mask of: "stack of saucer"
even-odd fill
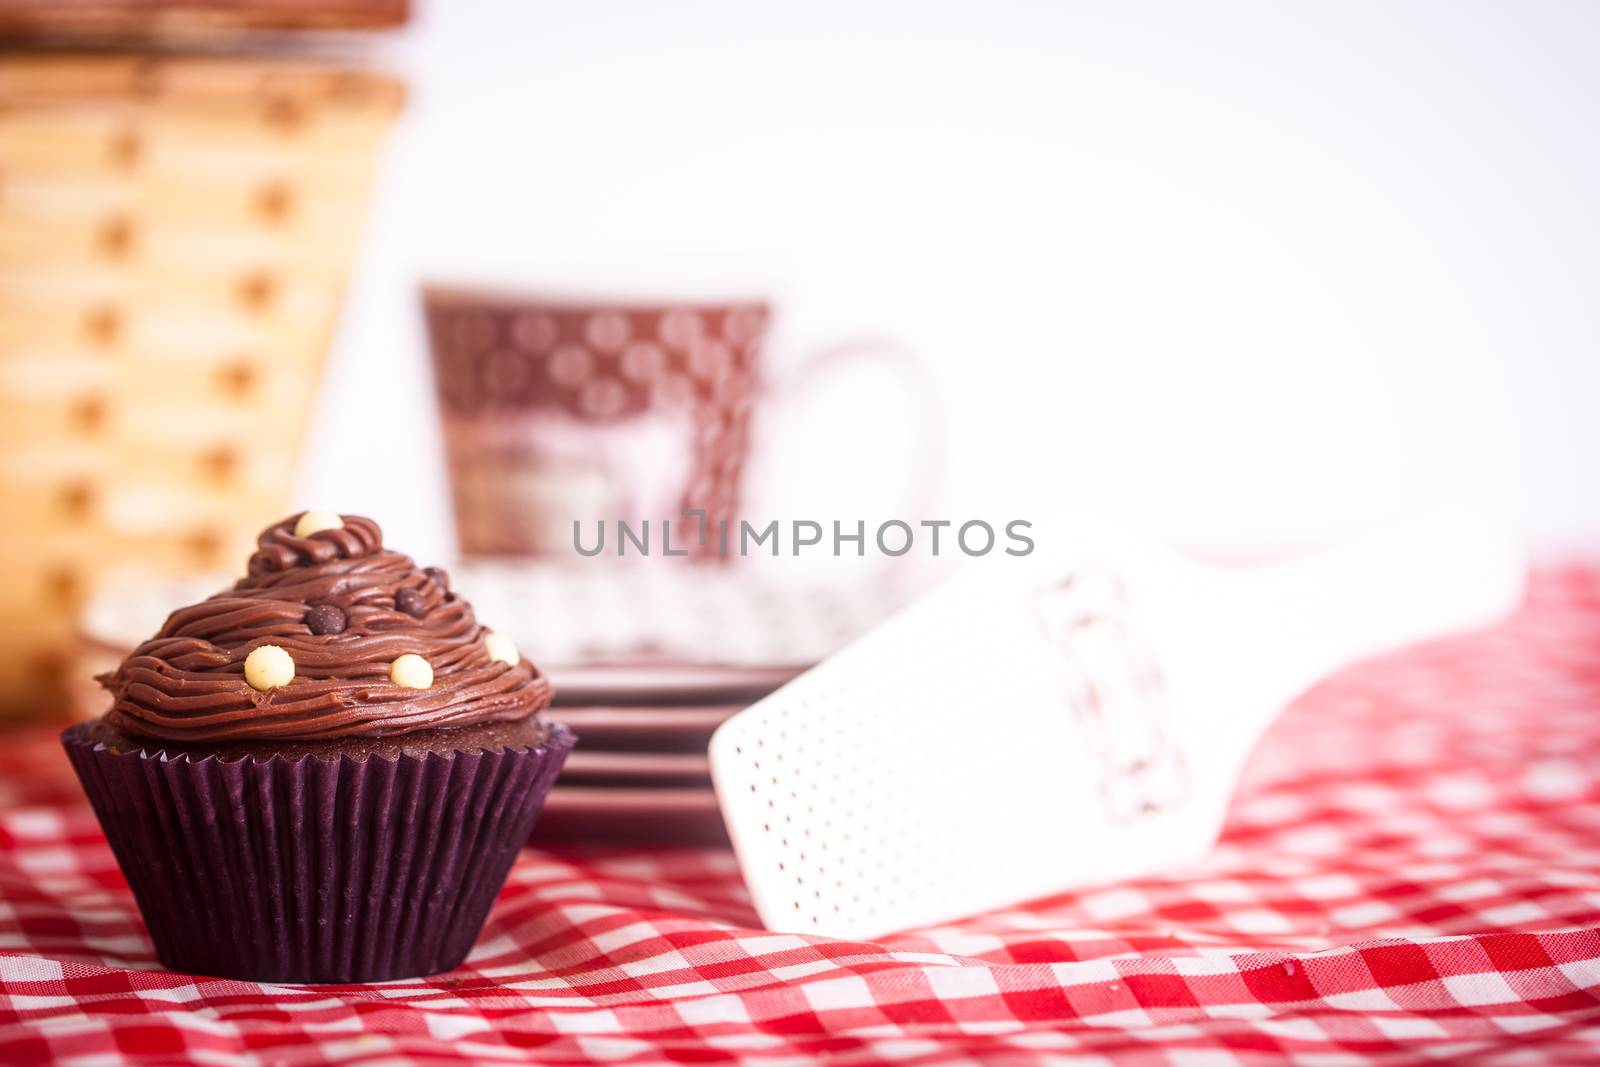
[[[571,756],[542,815],[537,841],[648,841],[660,843],[720,842],[727,839],[710,782],[707,749],[711,734],[722,722],[799,671],[795,668],[771,672],[616,665],[608,668],[555,669],[550,676],[561,694],[547,715],[572,727],[583,743]]]
[[[548,717],[571,725],[580,739],[534,830],[534,844],[611,843],[691,844],[727,840],[710,781],[706,751],[711,734],[723,721],[815,664],[885,616],[901,600],[894,585],[884,582],[850,588],[772,584],[746,572],[699,566],[622,568],[479,563],[463,566],[454,580],[484,618],[493,618],[550,676],[557,693]]]

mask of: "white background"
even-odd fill
[[[421,277],[636,295],[768,291],[780,306],[772,377],[829,338],[890,335],[923,355],[945,401],[943,492],[937,506],[899,503],[911,420],[890,378],[868,372],[818,388],[769,422],[776,438],[753,509],[774,517],[1038,517],[1071,504],[1128,516],[1175,542],[1230,552],[1329,540],[1436,502],[1475,497],[1512,511],[1540,552],[1593,548],[1600,534],[1600,419],[1600,5],[1580,3],[748,3],[421,2],[415,25],[377,51],[412,84],[412,100],[388,154],[306,459],[301,502],[381,517],[391,542],[427,559],[449,554],[450,525],[415,287]]]

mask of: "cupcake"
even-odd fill
[[[539,717],[552,695],[550,684],[503,635],[486,631],[438,568],[419,569],[409,557],[385,548],[376,522],[309,511],[266,528],[242,578],[230,589],[172,613],[160,631],[99,680],[112,702],[104,717],[69,728],[61,738],[145,918],[162,964],[176,971],[276,982],[368,982],[448,971],[463,960],[575,739],[569,730]]]

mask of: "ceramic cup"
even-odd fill
[[[430,287],[423,294],[460,548],[466,557],[574,558],[573,521],[674,519],[687,509],[703,509],[709,523],[737,519],[751,463],[752,427],[771,398],[801,392],[803,380],[857,361],[885,361],[910,382],[908,389],[924,401],[930,394],[919,365],[894,346],[876,340],[844,343],[813,355],[779,388],[771,388],[762,373],[763,347],[771,310],[764,301],[658,302],[568,299]],[[690,558],[714,558],[716,545],[688,542]],[[907,479],[917,493],[925,493],[932,476],[924,469]],[[924,435],[935,439],[927,402],[919,405]]]

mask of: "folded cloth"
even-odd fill
[[[1203,864],[1167,876],[1089,889],[867,945],[756,930],[730,854],[715,850],[524,852],[465,967],[430,979],[348,987],[267,986],[162,972],[117,867],[50,734],[11,739],[0,758],[0,1063],[93,1062],[342,1063],[750,1061],[754,1063],[1023,1062],[1056,1058],[1137,1064],[1406,1063],[1441,1057],[1483,1063],[1590,1062],[1600,1059],[1600,567],[1569,566],[1536,574],[1526,610],[1496,631],[1422,646],[1342,673],[1305,696],[1279,721],[1254,757],[1219,850]]]

